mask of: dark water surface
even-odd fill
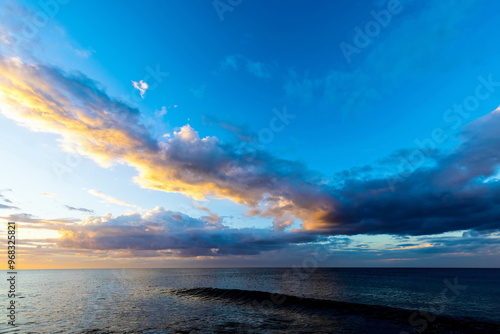
[[[500,333],[500,269],[451,269],[319,268],[307,271],[278,268],[261,268],[257,269],[107,269],[85,270],[25,270],[18,273],[18,327],[14,330],[3,321],[0,325],[0,333],[317,333],[415,333],[419,330],[424,333]]]

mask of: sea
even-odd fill
[[[21,270],[17,275],[16,315],[15,326],[7,324],[7,294],[4,295],[3,320],[0,326],[0,333],[250,333],[392,333],[397,334],[420,333],[500,333],[500,269],[374,268],[233,268],[229,269],[87,269],[65,270]]]

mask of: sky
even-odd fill
[[[3,0],[0,6],[0,233],[5,234],[9,220],[17,223],[19,269],[214,267],[500,267],[500,70],[498,34],[500,23],[494,13],[500,9],[499,2],[474,0],[454,1],[369,0],[308,2],[295,0],[96,1],[60,0],[22,1]]]

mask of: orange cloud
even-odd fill
[[[414,249],[425,248],[434,247],[434,245],[429,243],[422,243],[424,244],[408,246],[393,248],[387,250],[403,250]]]

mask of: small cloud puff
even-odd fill
[[[140,95],[143,99],[146,92],[149,87],[149,85],[145,82],[142,80],[141,80],[137,82],[136,81],[132,81],[132,85],[135,89],[139,90],[140,94]]]

